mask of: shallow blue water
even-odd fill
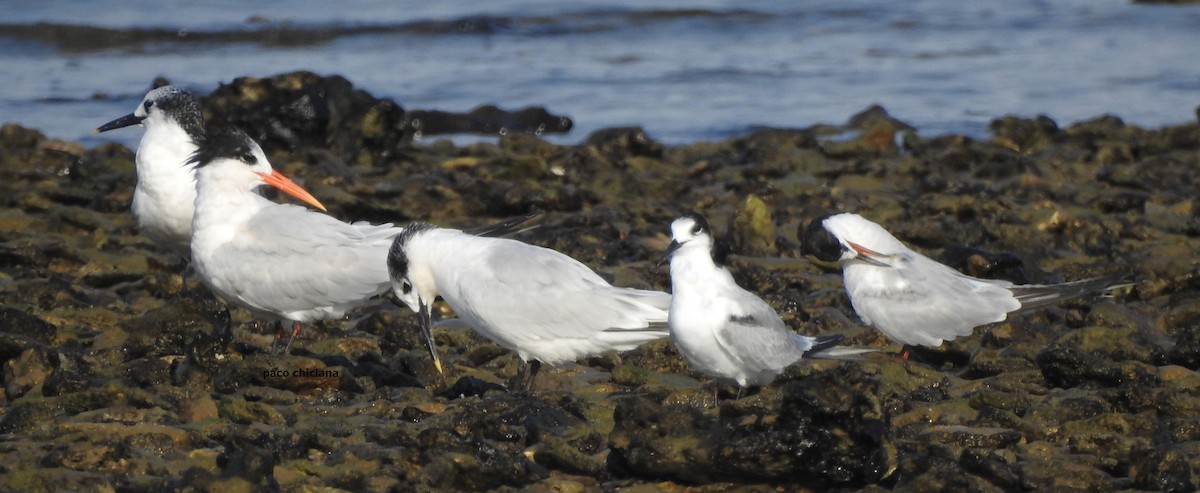
[[[1150,128],[1195,120],[1200,97],[1200,6],[1153,6],[1106,0],[1023,1],[974,3],[949,0],[788,2],[656,1],[510,1],[449,3],[372,1],[318,4],[281,0],[254,3],[99,0],[92,2],[16,2],[0,20],[0,62],[0,121],[22,123],[56,137],[94,144],[108,139],[134,144],[141,132],[129,131],[90,136],[91,128],[132,110],[157,75],[202,93],[240,76],[267,76],[296,69],[342,75],[374,95],[393,98],[406,108],[463,111],[489,103],[512,109],[535,104],[574,118],[576,130],[551,140],[576,143],[598,128],[641,124],[657,140],[675,144],[737,136],[758,125],[793,127],[840,122],[876,102],[926,135],[954,132],[982,137],[990,120],[1006,114],[1047,115],[1065,124],[1109,113]],[[110,28],[89,38],[76,32],[70,41],[27,27],[39,22]],[[284,33],[290,42],[262,33]]]

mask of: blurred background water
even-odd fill
[[[639,124],[654,138],[673,145],[736,136],[758,126],[803,127],[818,123],[840,123],[875,102],[928,136],[952,132],[985,137],[989,120],[1005,115],[1048,115],[1063,125],[1108,113],[1148,128],[1194,120],[1200,93],[1200,6],[1138,5],[1116,0],[965,2],[954,0],[867,1],[851,0],[797,2],[628,0],[446,2],[365,0],[348,2],[119,0],[63,1],[20,0],[6,4],[0,23],[0,120],[37,128],[51,136],[92,144],[113,139],[134,145],[141,132],[113,132],[91,137],[90,129],[133,110],[157,75],[204,94],[239,76],[266,76],[297,70],[341,75],[376,96],[393,98],[405,108],[465,111],[489,102],[510,110],[537,104],[574,119],[575,130],[550,140],[576,143],[599,128]]]

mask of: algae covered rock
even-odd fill
[[[885,440],[886,422],[877,402],[872,402],[862,387],[872,385],[864,374],[854,368],[840,367],[800,379],[776,381],[777,391],[763,393],[713,410],[689,404],[664,404],[654,399],[633,398],[622,401],[614,413],[615,427],[610,439],[610,466],[636,474],[688,482],[733,481],[762,482],[787,482],[819,487],[862,485],[882,479],[891,469]]]
[[[884,353],[846,362],[800,361],[771,384],[743,394],[692,373],[667,340],[554,368],[545,368],[531,393],[508,393],[502,384],[516,373],[519,356],[465,328],[435,327],[434,334],[447,374],[433,370],[412,314],[378,298],[338,319],[315,324],[292,356],[269,355],[271,326],[212,297],[170,257],[137,233],[128,210],[134,179],[133,151],[112,143],[89,149],[12,124],[0,128],[0,366],[3,372],[0,490],[238,491],[307,490],[397,491],[818,490],[857,491],[1191,491],[1198,486],[1200,432],[1200,302],[1197,122],[1146,130],[1109,115],[1063,127],[1048,118],[1000,117],[988,137],[924,136],[880,108],[869,108],[844,124],[758,131],[717,142],[665,145],[640,127],[599,130],[576,145],[547,142],[519,125],[555,125],[553,113],[478,111],[485,123],[413,111],[358,90],[344,77],[298,73],[233,80],[206,98],[208,117],[242,126],[264,141],[274,163],[313,191],[339,219],[399,223],[421,218],[449,227],[470,227],[539,208],[548,212],[516,239],[566,252],[621,286],[668,290],[669,271],[655,264],[670,240],[666,228],[677,215],[694,210],[727,227],[732,273],[774,308],[792,330],[811,335],[846,334],[845,345],[878,348]],[[837,273],[799,255],[796,228],[829,211],[854,211],[880,223],[915,248],[975,276],[1039,283],[1126,275],[1136,284],[1098,299],[1075,300],[1017,315],[900,362],[886,353],[899,349],[855,315]],[[498,141],[464,145],[411,137],[444,122],[506,131]],[[439,318],[455,316],[436,303]]]

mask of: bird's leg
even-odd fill
[[[528,364],[528,374],[527,379],[523,386],[523,390],[528,393],[532,390],[534,380],[542,365],[541,361],[535,360],[531,360]]]
[[[522,392],[527,393],[531,391],[533,382],[541,366],[541,362],[537,360],[531,360],[527,362],[522,362],[513,383],[512,387],[520,388]]]
[[[734,400],[739,400],[742,396],[745,390],[745,387],[739,385],[737,393]]]
[[[187,277],[189,270],[190,265],[186,260],[183,264],[181,273],[181,277],[182,291],[187,293],[188,289]]]
[[[904,345],[900,353],[898,353],[897,358],[903,362],[907,363],[911,355],[911,347],[907,345]]]
[[[284,349],[283,354],[287,355],[290,354],[290,349],[297,335],[300,330],[300,322],[293,322],[293,327],[292,334],[287,343]]]
[[[271,349],[271,353],[273,354],[277,353],[279,344],[282,339],[282,335],[283,329],[281,320],[276,320],[274,325],[275,333],[275,337],[272,344]]]

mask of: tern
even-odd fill
[[[698,213],[690,213],[675,220],[671,225],[672,240],[660,263],[669,261],[673,297],[670,305],[668,325],[671,339],[690,366],[709,376],[735,381],[742,388],[768,384],[787,367],[806,357],[846,359],[876,350],[851,348],[836,346],[844,336],[839,334],[814,338],[792,332],[774,310],[758,296],[738,286],[729,271],[715,263],[712,256],[714,240],[706,219]]]
[[[612,350],[621,351],[667,336],[666,324],[671,296],[663,292],[612,286],[584,264],[560,252],[511,239],[483,237],[456,229],[441,228],[425,222],[409,223],[404,232],[394,238],[387,261],[395,296],[418,315],[423,337],[436,367],[441,372],[441,364],[431,332],[431,306],[438,295],[451,307],[462,322],[502,346],[516,351],[523,363],[515,381],[528,392],[542,363],[555,365]]]
[[[292,335],[283,352],[288,353],[302,323],[342,317],[346,311],[387,290],[391,283],[386,267],[387,253],[393,238],[404,230],[391,224],[348,223],[298,205],[274,203],[254,191],[262,185],[270,185],[318,209],[326,208],[303,188],[273,169],[261,148],[240,129],[214,133],[203,139],[189,162],[197,168],[196,198],[191,241],[192,262],[198,276],[212,291],[230,303],[248,309],[257,316],[293,322]]]
[[[189,259],[196,188],[195,163],[188,160],[196,152],[198,143],[205,135],[201,106],[196,96],[184,89],[169,85],[150,90],[133,112],[98,127],[94,134],[135,125],[145,126],[145,132],[139,144],[135,157],[137,179],[131,208],[140,231],[157,244],[185,260]]]
[[[976,327],[1005,320],[1009,314],[1023,312],[1087,294],[1097,293],[1130,285],[1105,277],[1048,285],[1017,285],[1005,280],[981,279],[969,276],[911,250],[879,225],[856,214],[842,213],[816,219],[807,226],[802,236],[802,251],[826,262],[840,262],[846,291],[854,310],[866,324],[876,327],[890,339],[906,346],[900,357],[907,359],[909,346],[938,347],[944,341],[970,335]]]

